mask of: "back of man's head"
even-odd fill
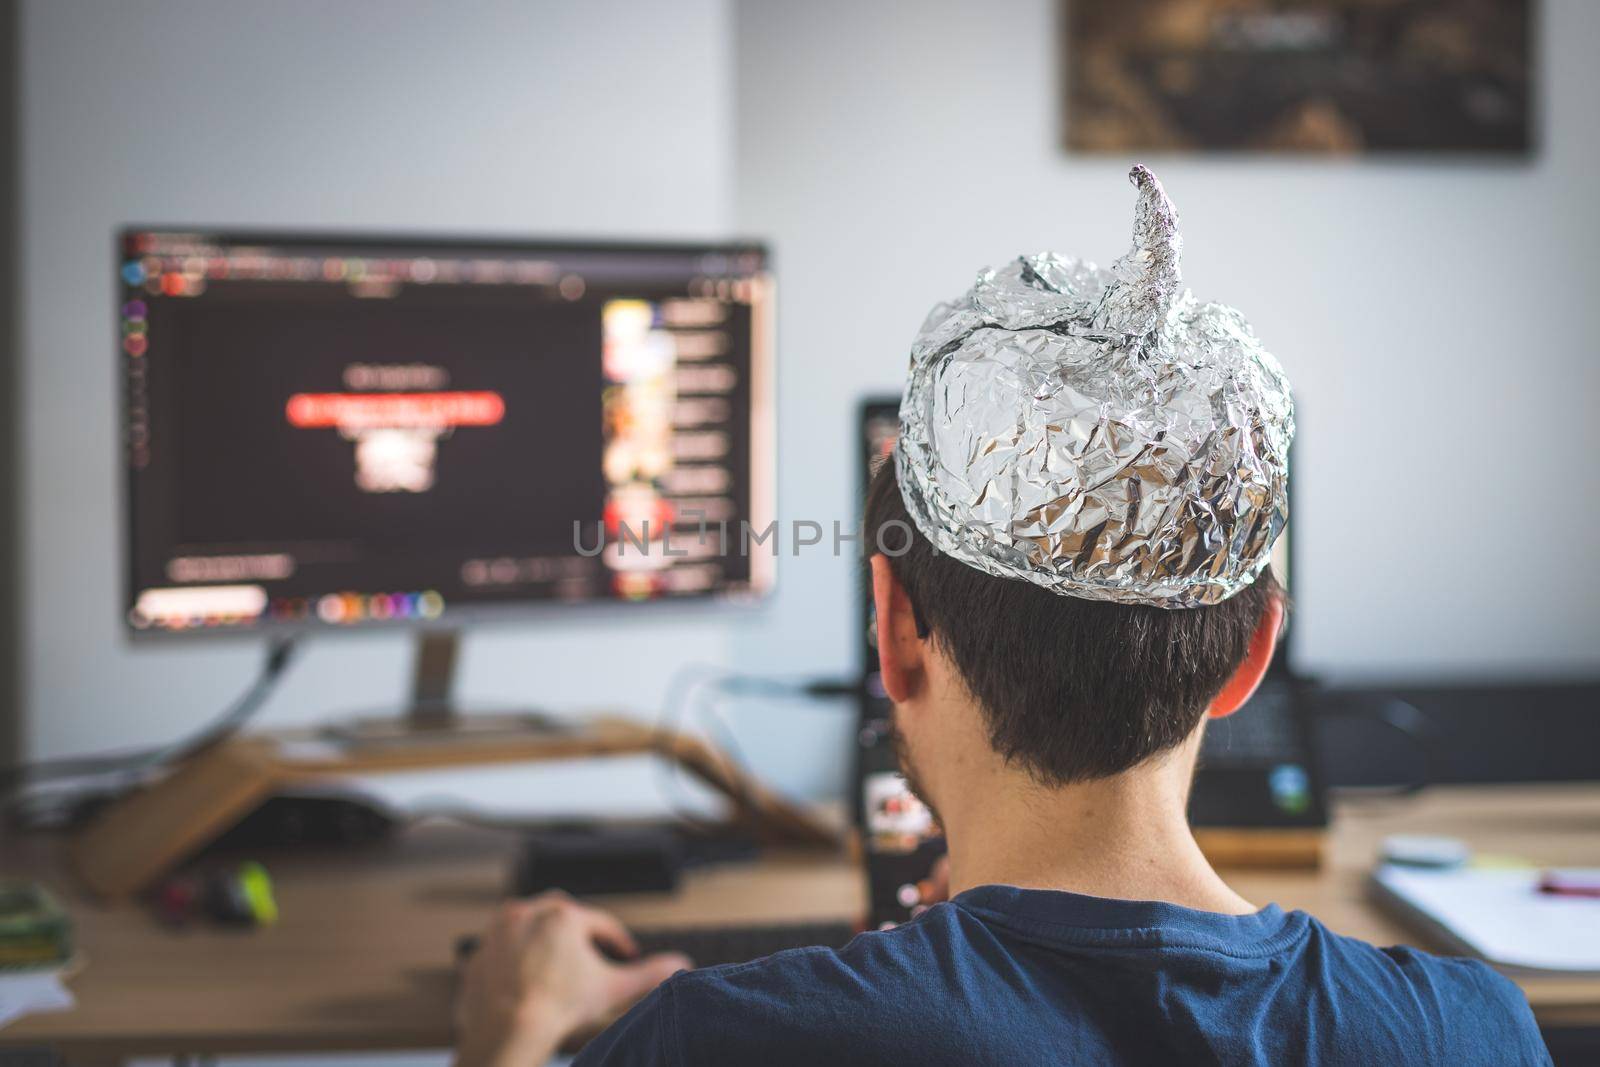
[[[993,576],[938,552],[912,523],[897,483],[894,464],[888,461],[874,475],[866,500],[864,544],[884,554],[929,636],[952,663],[982,713],[991,744],[998,753],[1042,783],[1053,786],[1116,775],[1179,745],[1197,729],[1208,707],[1246,657],[1253,635],[1279,590],[1270,569],[1237,594],[1215,605],[1179,609],[1116,603],[1063,596],[1029,582]]]

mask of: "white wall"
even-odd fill
[[[167,737],[192,728],[234,694],[257,667],[258,645],[229,638],[183,647],[129,648],[119,624],[118,425],[113,331],[113,229],[128,221],[526,234],[722,236],[732,213],[731,27],[724,0],[679,0],[669,6],[628,2],[327,3],[320,0],[142,0],[126,3],[32,0],[23,5],[22,411],[25,422],[24,662],[28,749],[37,755],[100,749]],[[655,708],[675,667],[686,659],[723,659],[738,618],[713,609],[667,609],[647,619],[559,615],[551,623],[484,630],[469,642],[462,682],[466,694],[492,701],[541,701],[559,708]],[[315,641],[265,715],[281,724],[400,700],[406,684],[407,645],[400,637],[338,636]]]
[[[1289,372],[1300,402],[1302,435],[1296,449],[1297,649],[1305,666],[1345,678],[1594,672],[1600,665],[1600,421],[1592,414],[1600,380],[1600,341],[1592,309],[1600,278],[1600,218],[1593,181],[1600,164],[1600,73],[1590,53],[1600,34],[1600,3],[1550,0],[1540,23],[1542,150],[1532,162],[1149,157],[1180,211],[1186,238],[1184,272],[1197,295],[1238,305]],[[738,226],[773,237],[781,253],[781,487],[786,512],[831,515],[851,507],[854,456],[849,399],[865,391],[898,391],[911,338],[930,305],[964,291],[978,267],[1047,248],[1109,262],[1128,247],[1133,193],[1125,178],[1130,159],[1067,156],[1058,146],[1056,25],[1054,0],[925,0],[919,3],[748,0],[735,6],[738,83]],[[831,562],[814,556],[789,565],[776,612],[740,638],[753,660],[826,668],[848,657],[850,582]]]

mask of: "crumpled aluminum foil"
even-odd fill
[[[1220,304],[1199,304],[1181,283],[1176,210],[1150,170],[1136,165],[1129,175],[1138,190],[1133,248],[1106,271],[1084,261],[1045,252],[981,274],[964,298],[934,308],[914,343],[895,456],[902,495],[915,524],[937,549],[992,575],[1026,580],[1063,595],[1173,609],[1219,603],[1250,584],[1268,563],[1271,547],[1287,522],[1287,459],[1295,427],[1289,383],[1238,311]]]

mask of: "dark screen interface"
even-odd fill
[[[769,521],[763,390],[771,290],[763,251],[757,247],[468,244],[133,231],[121,238],[120,359],[123,364],[130,545],[127,620],[137,630],[245,628],[274,623],[343,625],[437,619],[450,609],[536,601],[645,600],[759,592],[768,580],[760,556],[724,552],[704,524]]]

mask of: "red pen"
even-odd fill
[[[1549,870],[1542,873],[1538,885],[1538,890],[1542,893],[1564,896],[1593,898],[1600,899],[1600,870]]]

